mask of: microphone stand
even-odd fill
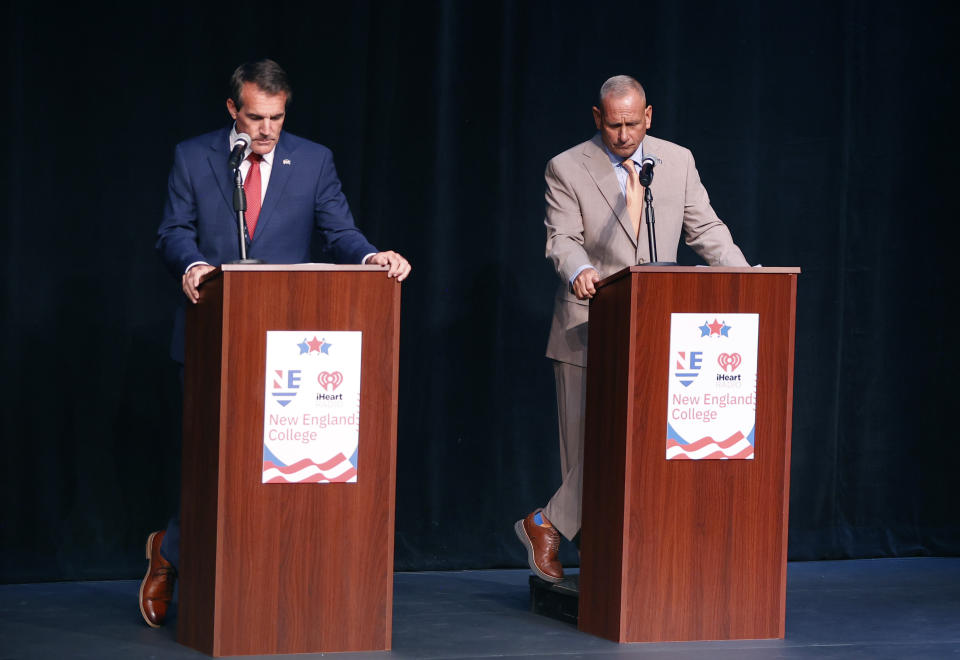
[[[246,239],[247,231],[245,217],[245,212],[247,207],[245,191],[243,187],[243,180],[239,166],[234,171],[234,185],[233,204],[237,217],[239,236],[240,253],[241,259],[230,262],[232,264],[260,264],[265,263],[261,260],[247,258],[247,252]]]
[[[650,262],[640,265],[647,266],[675,266],[677,262],[667,261],[664,262],[658,261],[657,254],[655,228],[655,221],[653,205],[653,198],[649,182],[644,189],[644,200],[650,259]]]

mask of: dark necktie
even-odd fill
[[[262,156],[252,152],[247,158],[250,162],[250,168],[244,182],[244,188],[247,199],[246,221],[248,235],[251,240],[254,234],[261,208],[261,174],[260,165],[262,160]]]

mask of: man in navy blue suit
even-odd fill
[[[387,267],[386,275],[403,282],[412,268],[405,258],[393,251],[379,252],[356,227],[336,172],[329,148],[282,131],[291,90],[286,74],[277,63],[267,59],[238,66],[231,79],[231,94],[226,103],[233,125],[177,144],[168,184],[168,194],[156,246],[164,263],[180,280],[186,304],[199,301],[198,287],[203,277],[217,266],[240,258],[239,231],[233,205],[234,177],[227,164],[238,134],[248,134],[251,139],[240,167],[247,199],[246,241],[248,257],[271,263],[301,263],[310,261],[310,243],[314,230],[320,233],[327,252],[337,263],[374,264]],[[179,516],[173,517],[166,530],[149,534],[146,551],[149,564],[139,595],[141,614],[149,626],[158,627],[164,623],[175,583],[179,547]],[[184,351],[184,307],[179,307],[176,316],[171,352],[173,358],[182,364]]]

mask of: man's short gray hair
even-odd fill
[[[606,80],[600,88],[598,106],[603,109],[603,101],[607,96],[622,97],[634,91],[638,92],[641,97],[646,100],[645,90],[639,82],[631,76],[625,75],[617,75]]]

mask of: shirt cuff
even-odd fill
[[[184,275],[185,274],[192,268],[197,265],[210,265],[210,264],[204,261],[196,261],[189,264],[184,271]]]
[[[361,265],[366,265],[369,258],[378,253],[374,252],[373,253],[369,253],[363,257],[364,258],[360,261]]]
[[[592,265],[588,263],[578,268],[569,279],[568,284],[572,292],[572,290],[574,280],[578,277],[580,273],[587,269],[595,269]]]

